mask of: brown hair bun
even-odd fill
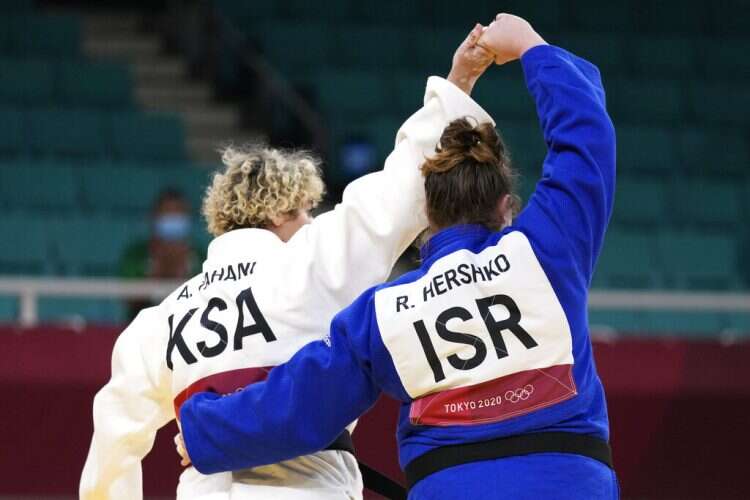
[[[506,195],[511,195],[511,209],[514,214],[520,205],[520,201],[514,193],[516,176],[512,168],[504,143],[491,123],[472,124],[466,117],[452,121],[444,130],[434,156],[426,160],[421,168],[425,179],[426,208],[432,227],[442,228],[458,224],[480,224],[493,229],[500,229],[504,220],[504,215],[498,213],[498,203]]]
[[[473,125],[465,117],[453,121],[445,128],[436,151],[436,155],[426,161],[422,167],[423,174],[434,172],[445,172],[467,161],[472,161],[478,164],[496,164],[500,162],[504,154],[504,145],[492,124],[488,123]]]

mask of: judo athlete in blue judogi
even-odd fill
[[[181,408],[182,433],[191,461],[200,472],[219,472],[274,463],[324,448],[374,403],[382,391],[402,402],[398,432],[400,460],[410,486],[409,498],[615,499],[619,494],[611,457],[607,411],[603,388],[595,367],[587,322],[587,293],[613,205],[615,178],[615,139],[598,70],[592,64],[560,48],[547,45],[522,18],[502,14],[485,31],[478,44],[494,54],[497,63],[520,58],[529,91],[534,98],[548,150],[541,179],[523,211],[513,219],[512,173],[504,146],[491,125],[457,119],[445,129],[436,153],[423,166],[428,215],[434,235],[421,248],[421,268],[367,291],[333,319],[329,339],[308,344],[287,363],[273,369],[267,379],[228,396],[202,392],[189,399]]]

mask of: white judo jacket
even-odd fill
[[[209,390],[227,394],[263,378],[270,368],[288,360],[302,346],[327,334],[332,317],[367,288],[386,280],[397,258],[426,226],[423,178],[418,167],[433,153],[444,127],[454,119],[471,115],[480,122],[493,122],[489,115],[460,89],[441,77],[428,78],[423,108],[410,117],[398,131],[393,152],[387,157],[384,170],[359,178],[345,189],[342,202],[331,211],[317,217],[285,243],[268,230],[239,228],[211,241],[202,272],[179,287],[159,305],[143,310],[120,335],[113,350],[111,379],[96,395],[93,406],[94,432],[80,484],[81,499],[142,499],[141,461],[152,447],[156,431],[178,415],[180,406],[192,393]],[[190,466],[181,475],[177,495],[179,499],[279,498],[290,499],[335,498],[362,498],[362,482],[354,456],[343,451],[325,451],[274,465],[229,473],[202,475]]]

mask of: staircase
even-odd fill
[[[139,106],[145,110],[176,113],[182,117],[186,129],[187,151],[190,158],[197,162],[217,163],[219,159],[216,148],[229,142],[240,143],[257,140],[258,134],[240,127],[240,113],[230,104],[215,102],[210,84],[190,78],[185,63],[179,55],[166,54],[158,34],[141,31],[141,18],[139,14],[118,13],[115,17],[110,13],[82,13],[84,30],[83,52],[92,59],[112,59],[124,61],[130,64],[134,80],[134,96]]]

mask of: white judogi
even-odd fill
[[[81,499],[141,499],[141,460],[151,449],[156,431],[175,417],[175,408],[193,392],[210,389],[226,393],[243,387],[268,368],[286,361],[304,345],[327,334],[332,317],[365,289],[386,279],[397,258],[425,227],[423,179],[418,167],[432,153],[446,124],[455,119],[469,115],[484,123],[492,119],[462,91],[440,77],[429,78],[423,108],[406,121],[397,134],[395,149],[386,160],[384,170],[355,180],[345,190],[342,203],[298,231],[286,244],[263,229],[238,229],[212,240],[202,273],[183,284],[158,306],[143,310],[118,338],[113,354],[111,379],[94,399],[94,434],[80,484]],[[179,477],[178,498],[214,499],[249,498],[303,499],[362,498],[362,484],[355,458],[345,451],[324,451],[279,464],[231,473],[202,475],[190,467]]]

